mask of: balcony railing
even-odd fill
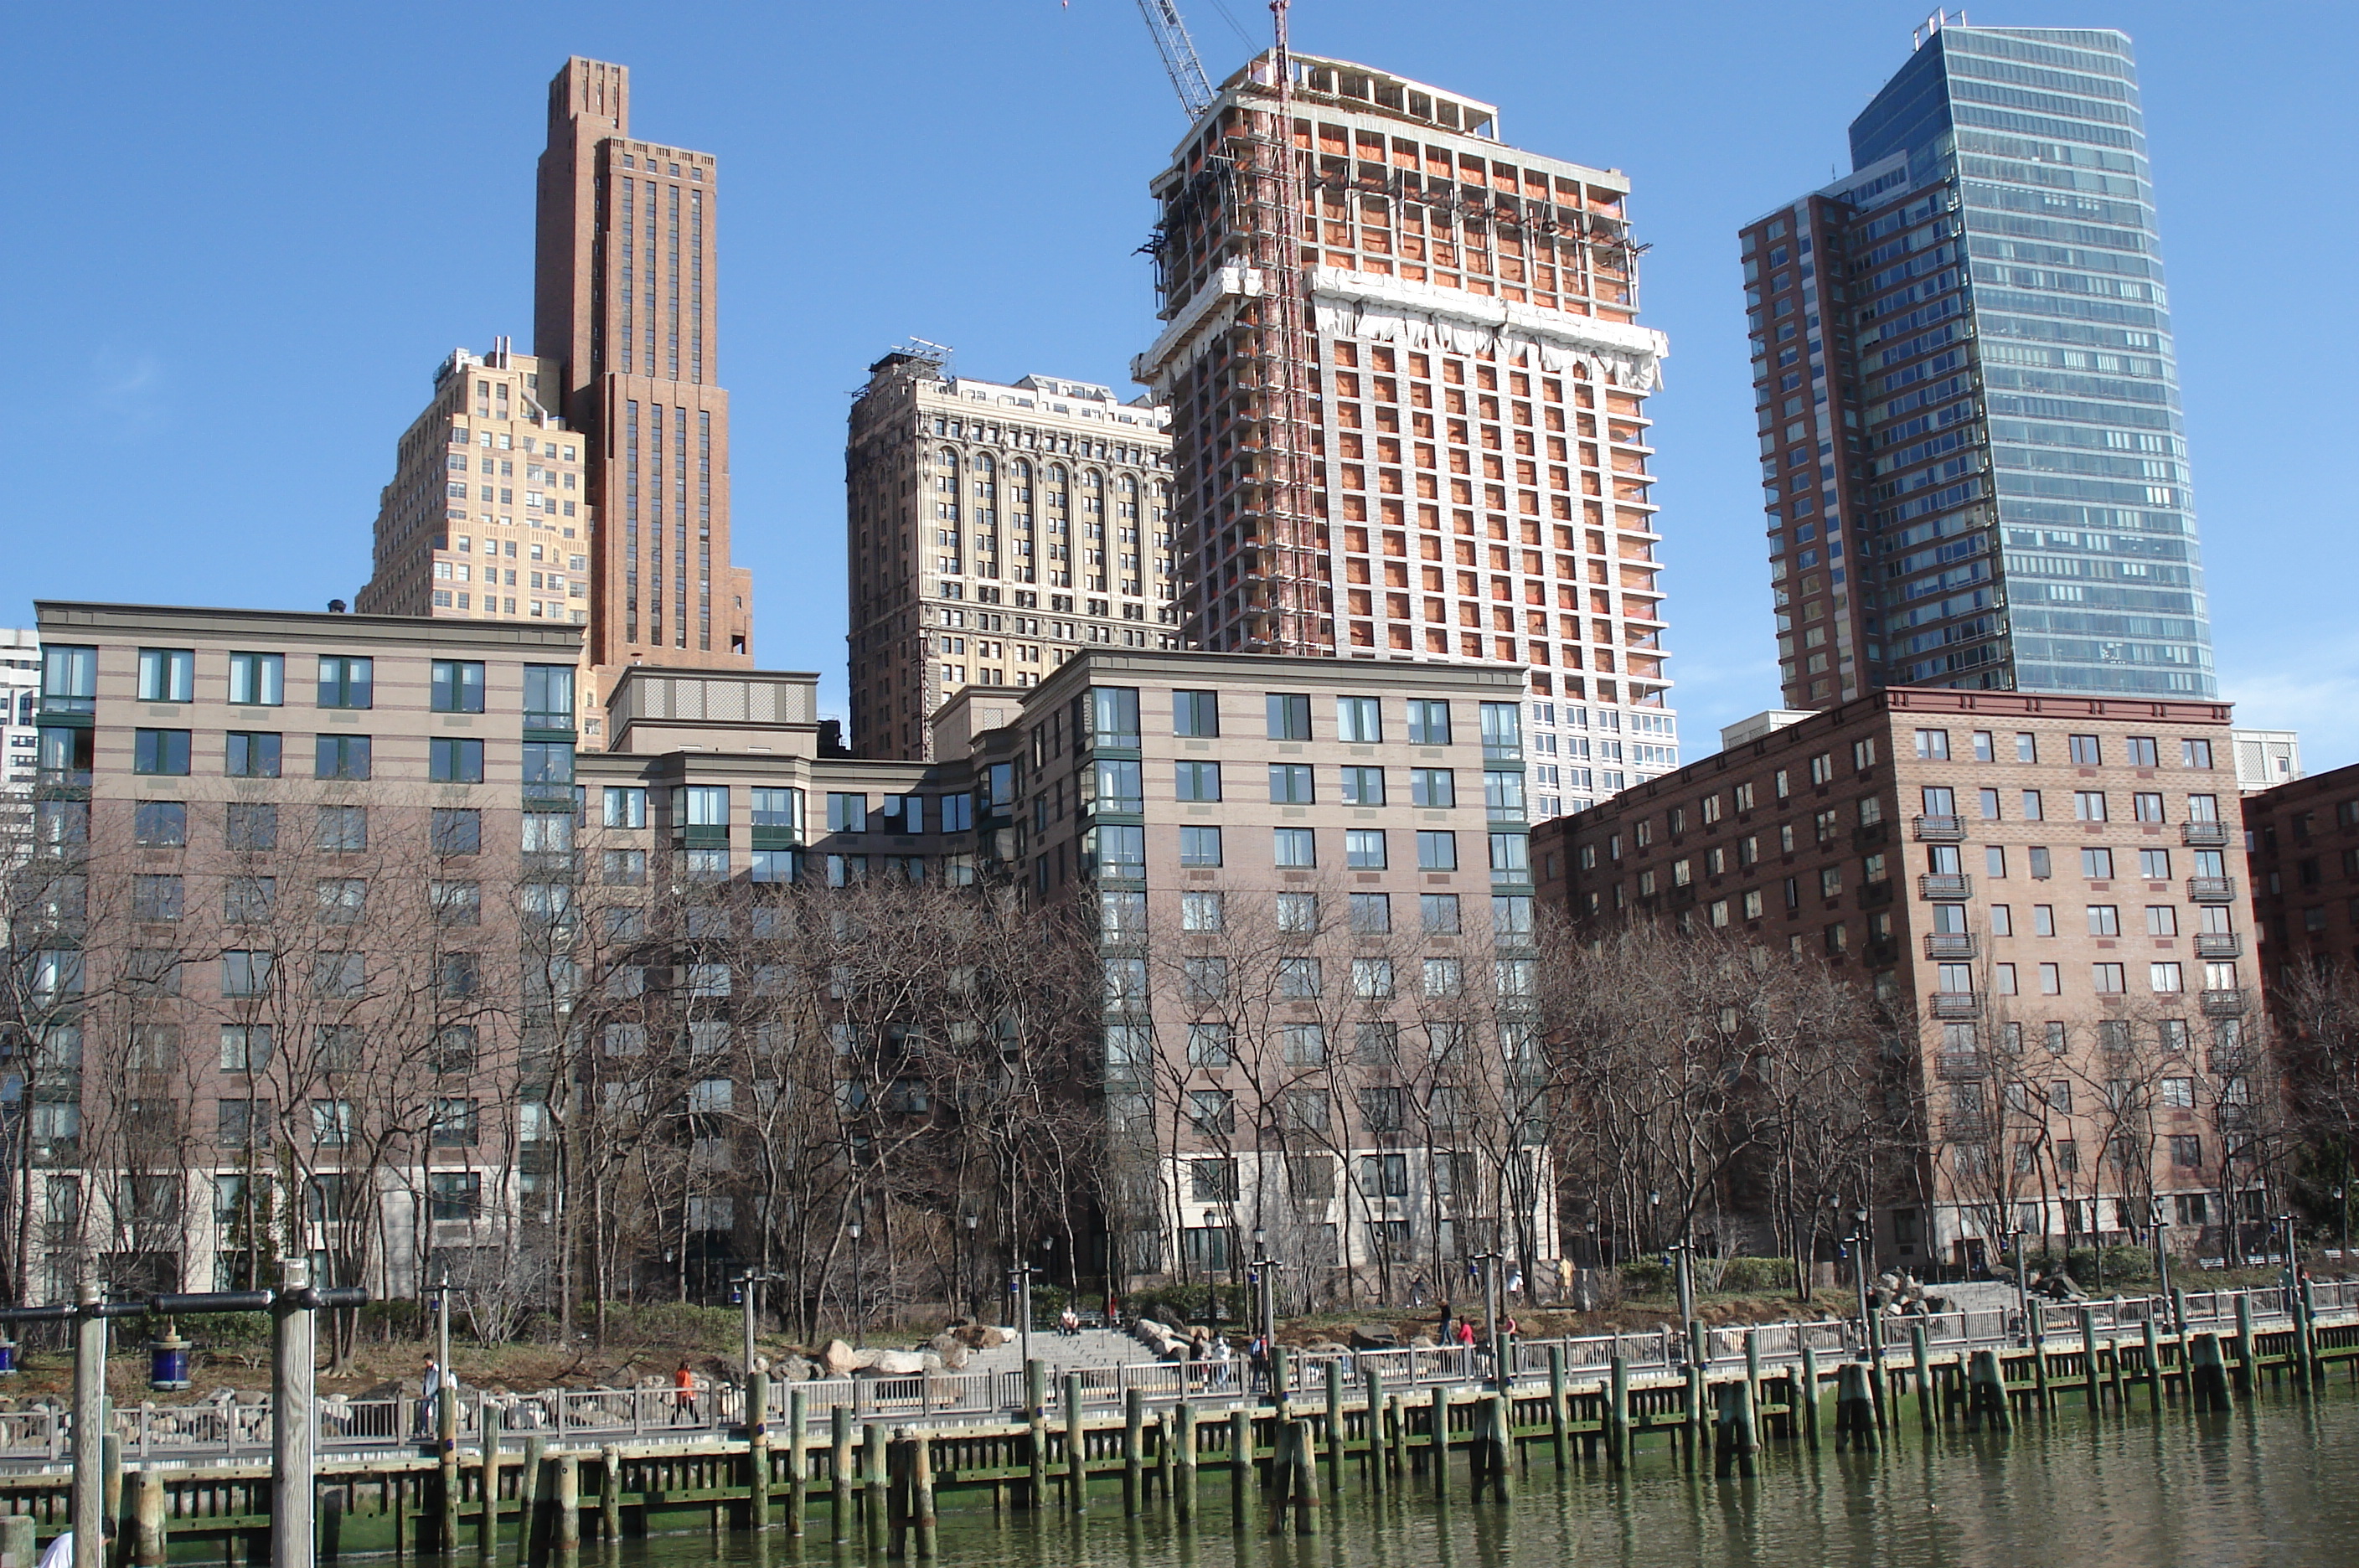
[[[2191,821],[2182,825],[2182,841],[2184,844],[2196,847],[2221,847],[2227,845],[2229,831],[2225,823],[2215,822],[2197,822]]]
[[[2240,932],[2201,932],[2194,937],[2195,952],[2199,957],[2206,959],[2232,959],[2240,956],[2243,945]]]
[[[1951,900],[1970,898],[1973,895],[1973,879],[1969,874],[1931,874],[1919,877],[1919,896],[1924,898]]]
[[[1917,841],[1927,842],[1957,843],[1965,838],[1962,820],[1954,816],[1919,816],[1914,819],[1914,833]]]
[[[1970,959],[1976,956],[1977,945],[1975,935],[1966,932],[1934,932],[1927,934],[1924,940],[1926,956],[1930,959]]]
[[[2191,900],[2201,903],[2226,903],[2235,901],[2237,893],[2235,878],[2226,877],[2195,877],[2187,879],[2187,894]]]
[[[1938,1060],[1939,1075],[1946,1079],[1970,1079],[1984,1077],[1987,1071],[1986,1060],[1980,1051],[1942,1051]]]
[[[1931,997],[1931,1013],[1934,1018],[1944,1019],[1968,1019],[1980,1017],[1983,1010],[1983,1000],[1979,993],[1971,991],[1952,992],[1935,992]]]
[[[2237,1017],[2246,1013],[2248,1006],[2248,992],[2240,989],[2206,990],[2201,993],[2201,1007],[2204,1015],[2213,1017]]]

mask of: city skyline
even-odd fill
[[[415,409],[420,378],[453,341],[479,345],[522,322],[511,256],[529,250],[528,185],[513,171],[532,125],[530,89],[565,48],[631,64],[666,136],[712,147],[760,187],[733,201],[733,365],[760,365],[790,342],[796,375],[835,389],[852,385],[876,345],[916,332],[962,344],[957,373],[1008,381],[1034,368],[1103,379],[1126,394],[1120,369],[1152,336],[1143,267],[1126,258],[1152,218],[1142,187],[1180,125],[1134,16],[1090,17],[1038,42],[1095,66],[1084,91],[1114,125],[1066,175],[1052,273],[1091,279],[1065,318],[1027,333],[995,267],[968,265],[951,289],[909,290],[906,267],[885,266],[851,308],[813,314],[804,256],[780,251],[775,226],[745,234],[748,208],[777,194],[788,172],[776,129],[749,140],[721,108],[731,90],[661,46],[592,19],[580,38],[502,40],[495,105],[465,130],[464,188],[483,187],[482,223],[464,223],[471,286],[421,285],[395,300],[399,336],[436,345],[412,363],[364,348],[377,321],[346,348],[348,399],[333,423],[355,452],[312,450],[286,487],[224,485],[199,463],[176,470],[168,490],[175,527],[236,527],[255,549],[230,572],[136,548],[159,508],[146,463],[114,462],[125,485],[81,500],[75,536],[106,544],[79,554],[72,539],[36,539],[27,585],[103,595],[299,606],[350,594],[364,574],[366,523],[387,441]],[[1743,152],[1744,179],[1721,179],[1700,201],[1693,166],[1667,162],[1663,136],[1594,110],[1569,121],[1513,67],[1468,60],[1459,40],[1422,38],[1388,15],[1355,19],[1298,14],[1298,47],[1435,81],[1506,106],[1504,140],[1630,169],[1637,237],[1652,245],[1642,318],[1680,343],[1670,387],[1647,410],[1655,419],[1667,592],[1682,605],[1679,703],[1692,731],[1776,702],[1770,628],[1758,592],[1758,504],[1731,234],[1737,223],[1810,183],[1810,161],[1836,147],[1845,119],[1906,58],[1906,22],[1861,10],[1817,24],[1810,43],[1843,49],[1849,78],[1782,119],[1792,130]],[[2241,702],[2240,722],[2304,727],[2318,767],[2341,760],[2359,738],[2320,728],[2298,685],[2332,692],[2345,659],[2330,657],[2320,681],[2271,637],[2288,624],[2326,625],[2305,583],[2251,581],[2309,491],[2326,495],[2298,442],[2261,482],[2206,492],[2223,697]],[[840,426],[788,410],[768,374],[769,401],[741,439],[735,474],[743,507],[750,483],[763,496],[739,529],[739,561],[805,582],[840,581]],[[205,412],[192,406],[190,344],[146,319],[155,300],[136,286],[125,319],[87,331],[60,383],[60,402],[103,412],[104,442],[136,452],[178,451]],[[2136,39],[2158,144],[2158,206],[2193,212],[2187,191],[2214,174],[2231,129],[2204,120],[2190,71],[2261,67],[2245,55],[2196,60],[2176,19],[2154,12],[2115,19]],[[2226,405],[2215,387],[2242,332],[2209,256],[2173,256],[2175,304],[2194,447]],[[828,670],[827,707],[842,711],[842,626],[800,594],[771,604],[756,630],[759,662]],[[1216,14],[1194,19],[1215,70],[1251,52]],[[358,323],[359,273],[343,292],[315,283],[306,309]],[[2332,360],[2332,326],[2288,341],[2296,360]],[[314,127],[299,105],[281,105],[248,134]],[[349,130],[404,119],[364,100]],[[2274,394],[2239,382],[2237,423]],[[1723,39],[1702,52],[1700,71],[1734,71]],[[329,163],[348,129],[331,115],[319,123]],[[227,299],[229,320],[255,321],[258,301]],[[1042,131],[1037,115],[1007,114],[1009,132]],[[64,499],[38,486],[29,504],[62,509]],[[834,134],[815,104],[798,124]],[[2289,269],[2283,251],[2269,257],[2269,281]],[[2279,123],[2305,101],[2279,93]],[[125,280],[158,287],[155,264]],[[2198,125],[2212,142],[2185,145]],[[2259,417],[2286,427],[2273,403]]]

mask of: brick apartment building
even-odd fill
[[[1923,1143],[1913,1179],[1884,1195],[1876,1219],[1882,1255],[1921,1267],[1990,1260],[2009,1230],[2053,1241],[2146,1235],[2158,1209],[2178,1248],[2217,1258],[2250,1241],[2223,1228],[2231,1214],[2262,1217],[2272,1096],[2253,1086],[2252,904],[2242,876],[2226,704],[1893,688],[1774,727],[1733,725],[1724,750],[1534,833],[1541,897],[1590,923],[1653,917],[1812,953],[1851,969],[1909,1024]]]
[[[2293,978],[2293,971],[2359,964],[2359,764],[2248,794],[2243,800],[2243,822],[2250,855],[2250,877],[2256,913],[2256,969],[2264,989],[2276,989]]]

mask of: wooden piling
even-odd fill
[[[931,1560],[938,1555],[938,1523],[932,1463],[933,1434],[920,1429],[911,1438],[911,1486],[917,1552],[919,1559]]]
[[[1328,1475],[1327,1484],[1329,1496],[1339,1502],[1342,1497],[1345,1447],[1345,1429],[1343,1409],[1343,1368],[1339,1361],[1330,1360],[1325,1367],[1325,1448]]]
[[[30,1514],[12,1514],[0,1517],[0,1568],[37,1568],[37,1522]]]
[[[1606,1415],[1606,1445],[1609,1466],[1616,1470],[1624,1468],[1630,1456],[1632,1441],[1628,1359],[1618,1354],[1610,1359],[1609,1404]]]
[[[2158,1325],[2149,1315],[2143,1323],[2143,1345],[2146,1374],[2150,1410],[2158,1415],[2161,1412],[2165,1402],[2164,1374]]]
[[[1450,1500],[1449,1394],[1446,1386],[1437,1384],[1430,1394],[1430,1439],[1428,1454],[1430,1477],[1436,1504],[1446,1506]]]
[[[517,1484],[517,1555],[519,1563],[529,1565],[534,1560],[534,1544],[539,1534],[539,1505],[544,1487],[543,1470],[548,1443],[545,1434],[536,1432],[527,1434],[524,1442]]]
[[[1136,1518],[1142,1512],[1145,1466],[1144,1434],[1144,1391],[1133,1386],[1125,1391],[1123,1447],[1124,1467],[1123,1486],[1125,1517]]]
[[[1480,1501],[1486,1479],[1492,1500],[1504,1504],[1511,1500],[1510,1466],[1513,1441],[1509,1399],[1505,1391],[1495,1390],[1485,1395],[1478,1410],[1479,1422],[1476,1449],[1483,1467],[1475,1473],[1473,1497]]]
[[[1978,1432],[1986,1418],[2001,1433],[2012,1430],[2011,1410],[1997,1351],[1986,1348],[1970,1353],[1965,1423],[1968,1432]]]
[[[799,1387],[788,1390],[787,1449],[788,1465],[786,1526],[788,1536],[800,1540],[807,1530],[808,1487],[807,1391]]]
[[[2217,1334],[2206,1332],[2192,1335],[2189,1374],[2189,1385],[2191,1405],[2198,1413],[2226,1413],[2234,1410],[2229,1377]]]
[[[2032,1358],[2037,1408],[2043,1420],[2052,1411],[2053,1402],[2046,1336],[2045,1309],[2043,1303],[2034,1300],[2030,1304],[2027,1335]]]
[[[444,1381],[436,1395],[437,1442],[440,1459],[440,1495],[439,1500],[438,1537],[440,1552],[447,1556],[456,1552],[458,1542],[458,1518],[461,1490],[457,1439],[458,1424],[457,1391],[446,1370],[442,1375]]]
[[[1683,1399],[1683,1425],[1687,1446],[1687,1463],[1690,1468],[1710,1450],[1710,1414],[1707,1404],[1708,1391],[1708,1368],[1701,1360],[1692,1360],[1688,1364]]]
[[[1398,1392],[1386,1395],[1386,1426],[1391,1445],[1391,1475],[1402,1495],[1407,1496],[1412,1489],[1409,1423],[1403,1398]]]
[[[2102,1406],[2099,1352],[2093,1308],[2083,1303],[2078,1311],[2086,1366],[2084,1391],[2087,1410],[2093,1417],[2100,1412]]]
[[[480,1496],[479,1499],[477,1555],[481,1563],[488,1564],[496,1562],[499,1516],[500,1429],[501,1420],[498,1408],[486,1394],[479,1398],[478,1410]]]
[[[1156,1422],[1154,1488],[1167,1510],[1171,1509],[1177,1486],[1177,1444],[1175,1440],[1178,1414],[1176,1408],[1163,1411]]]
[[[890,1433],[883,1423],[870,1422],[864,1425],[861,1462],[861,1508],[866,1548],[872,1556],[885,1552],[889,1518],[888,1469]]]
[[[1082,1377],[1079,1372],[1068,1372],[1065,1377],[1064,1390],[1067,1460],[1067,1504],[1069,1512],[1076,1514],[1087,1512],[1087,1434],[1083,1410]]]
[[[1247,1522],[1247,1501],[1255,1463],[1253,1418],[1249,1410],[1239,1408],[1230,1411],[1230,1457],[1229,1473],[1233,1529],[1241,1533],[1245,1530]]]
[[[1815,1346],[1806,1343],[1800,1348],[1800,1369],[1791,1399],[1800,1421],[1804,1442],[1810,1452],[1821,1450],[1821,1369]]]
[[[1295,1533],[1302,1538],[1319,1534],[1320,1486],[1317,1458],[1308,1421],[1289,1420],[1288,1423],[1293,1430],[1293,1462],[1294,1476],[1291,1490]]]
[[[1919,1408],[1920,1429],[1930,1436],[1936,1426],[1930,1375],[1929,1342],[1924,1321],[1919,1317],[1909,1323],[1909,1334],[1913,1364],[1911,1380]]]
[[[618,1446],[608,1443],[601,1448],[601,1519],[602,1543],[609,1552],[618,1547],[621,1536],[622,1463]]]
[[[139,1568],[158,1568],[166,1562],[166,1541],[165,1523],[166,1503],[163,1472],[149,1465],[143,1465],[132,1477],[134,1525],[131,1561]]]
[[[1874,1362],[1864,1352],[1859,1358],[1843,1363],[1838,1371],[1836,1404],[1836,1453],[1854,1447],[1864,1453],[1877,1453],[1880,1443],[1875,1410]]]
[[[1045,1363],[1037,1358],[1027,1360],[1024,1368],[1029,1480],[1027,1507],[1036,1512],[1046,1508],[1048,1493],[1048,1457],[1049,1443],[1046,1418],[1047,1388]]]
[[[2236,1344],[2235,1392],[2248,1398],[2255,1391],[2257,1349],[2251,1297],[2249,1291],[2239,1291],[2235,1298]]]
[[[580,1455],[569,1452],[559,1455],[556,1469],[554,1511],[556,1543],[564,1560],[569,1563],[577,1558],[581,1542]]]
[[[1548,1370],[1549,1374],[1550,1436],[1555,1467],[1560,1474],[1570,1468],[1570,1413],[1564,1346],[1551,1344],[1549,1347]]]
[[[852,1539],[853,1507],[853,1410],[848,1405],[837,1404],[831,1410],[831,1453],[830,1477],[832,1496],[832,1539],[835,1544],[848,1544]]]
[[[1372,1363],[1363,1367],[1366,1432],[1365,1486],[1371,1497],[1382,1497],[1386,1488],[1386,1401],[1381,1367]]]
[[[1192,1402],[1183,1400],[1177,1410],[1175,1442],[1177,1472],[1173,1484],[1173,1499],[1179,1519],[1184,1524],[1192,1524],[1196,1500],[1200,1448],[1198,1410]]]

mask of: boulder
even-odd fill
[[[926,1370],[924,1356],[915,1351],[878,1350],[869,1354],[864,1369],[879,1376],[906,1376],[919,1374]]]
[[[828,1376],[840,1377],[848,1375],[863,1364],[861,1358],[849,1345],[840,1339],[832,1340],[822,1348],[818,1360]]]
[[[1348,1330],[1346,1338],[1353,1350],[1373,1350],[1396,1348],[1399,1344],[1399,1337],[1397,1332],[1381,1329],[1364,1329],[1355,1325]]]
[[[945,1368],[955,1371],[963,1369],[968,1364],[973,1353],[967,1344],[961,1340],[953,1339],[948,1347],[940,1354],[940,1363]]]
[[[981,1330],[981,1348],[990,1348],[1016,1343],[1020,1336],[1018,1329],[1011,1326],[996,1325],[985,1325]]]
[[[947,1365],[950,1356],[954,1349],[963,1349],[963,1345],[955,1334],[946,1329],[933,1336],[927,1344],[926,1348],[933,1353],[941,1364]]]

